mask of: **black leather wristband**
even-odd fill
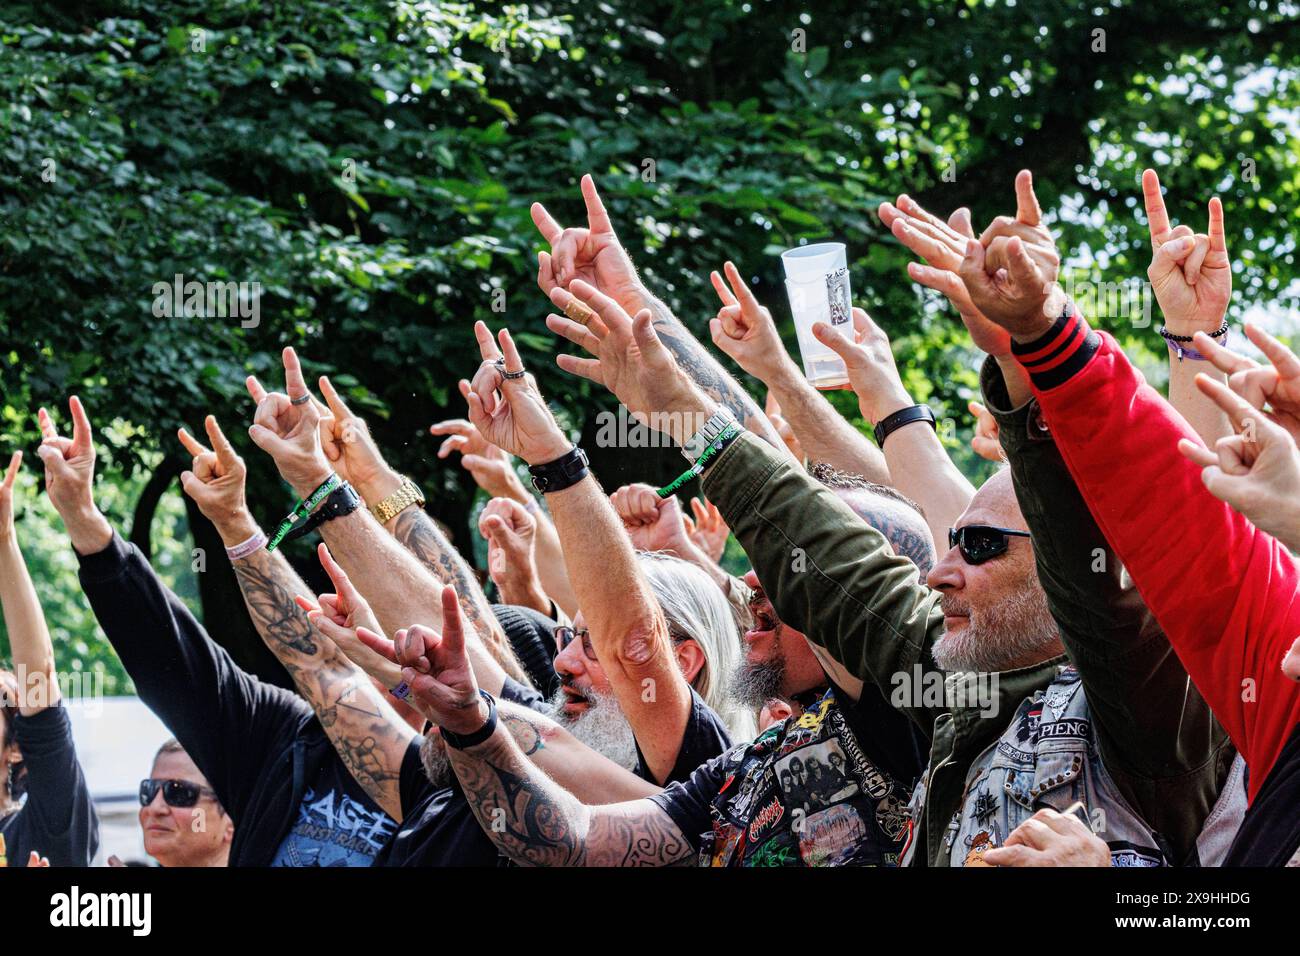
[[[444,728],[440,728],[441,736],[448,746],[462,750],[486,741],[495,731],[498,722],[496,702],[492,695],[480,688],[479,695],[488,703],[489,713],[484,725],[479,730],[467,735],[456,734]]]
[[[584,451],[577,445],[567,453],[554,461],[529,467],[529,471],[533,485],[540,494],[561,491],[577,483],[587,476],[589,461]]]
[[[362,506],[362,499],[347,482],[343,483],[331,493],[320,507],[309,516],[307,520],[287,534],[284,538],[291,540],[304,536],[328,520],[348,515]]]
[[[937,431],[937,425],[934,413],[927,405],[919,404],[905,408],[882,419],[874,428],[874,435],[878,446],[883,446],[884,440],[894,431],[908,424],[919,421],[926,421]]]

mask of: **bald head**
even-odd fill
[[[823,463],[816,463],[811,470],[813,477],[830,489],[861,518],[884,535],[897,555],[910,559],[918,568],[923,579],[937,559],[930,531],[920,507],[893,488],[871,482],[861,476],[839,471]]]
[[[976,492],[967,508],[967,515],[979,514],[980,518],[979,523],[990,524],[1016,530],[1028,530],[1016,496],[1010,470],[1003,468],[993,474]],[[961,524],[974,523],[967,521],[960,521]]]

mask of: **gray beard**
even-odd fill
[[[426,775],[432,785],[437,789],[443,789],[451,786],[455,777],[447,752],[445,743],[440,735],[430,732],[425,735],[421,743],[420,754],[422,765]]]
[[[727,688],[727,696],[746,708],[756,710],[762,707],[768,700],[782,696],[781,689],[785,681],[785,661],[783,656],[775,656],[767,661],[757,662],[743,661],[733,673]]]
[[[935,662],[941,670],[952,672],[995,672],[1011,669],[1016,663],[1050,656],[1048,652],[1059,638],[1059,630],[1050,612],[1044,591],[1036,584],[1027,591],[1001,601],[978,613],[972,608],[966,629],[955,635],[945,634],[933,645],[932,652]]]
[[[586,711],[576,717],[571,717],[561,709],[566,697],[560,689],[551,702],[554,719],[579,741],[625,769],[634,770],[639,762],[636,740],[630,725],[615,696],[589,691],[585,692],[590,704]]]

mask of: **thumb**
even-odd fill
[[[180,480],[184,493],[197,502],[196,491],[201,488],[203,483],[199,481],[192,471],[186,470],[181,473]]]
[[[275,458],[284,452],[288,444],[285,440],[276,435],[264,426],[255,424],[250,427],[248,431],[251,440],[261,449]]]
[[[864,350],[847,338],[829,324],[818,321],[812,327],[813,336],[820,342],[835,351],[845,362],[848,367],[858,367],[864,364],[863,355]]]
[[[958,274],[969,292],[973,295],[992,295],[994,291],[992,280],[986,271],[985,247],[977,239],[968,239],[966,246],[965,255],[959,267]]]

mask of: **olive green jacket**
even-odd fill
[[[944,866],[944,832],[962,803],[966,776],[974,759],[998,740],[1023,700],[1050,685],[1065,657],[1057,657],[1034,666],[997,674],[996,700],[966,707],[947,707],[925,695],[893,693],[898,687],[942,678],[929,649],[944,631],[938,593],[925,586],[911,561],[895,555],[887,540],[783,453],[747,433],[727,448],[704,474],[704,489],[745,549],[778,616],[815,641],[858,678],[874,683],[930,738],[929,781],[922,819],[915,821],[916,860]],[[1051,442],[1038,441],[1024,457],[1039,499],[1061,498],[1050,514],[1061,539],[1104,543]],[[1069,631],[1078,636],[1094,625],[1106,629],[1105,640],[1124,642],[1122,614],[1100,612],[1084,615]],[[1177,827],[1176,854],[1190,846],[1218,788],[1205,787],[1208,799],[1186,809],[1187,823]],[[1081,592],[1092,587],[1097,604],[1107,601],[1103,574],[1089,574],[1052,600],[1058,618]],[[1137,656],[1127,687],[1152,679],[1172,681],[1168,668],[1152,670],[1150,656]],[[1175,688],[1169,683],[1146,685],[1145,694],[1185,696],[1187,682],[1184,674]],[[1032,456],[1055,457],[1058,467],[1044,488]],[[1136,726],[1129,736],[1137,748],[1170,749]],[[1150,614],[1129,610],[1128,643],[1147,626]],[[1129,667],[1122,654],[1106,655],[1107,667]],[[1211,762],[1209,750],[1201,751],[1198,766]],[[1033,505],[1024,510],[1044,516],[1049,510]],[[1008,428],[1016,414],[1027,419],[1029,408],[1010,413]],[[1135,806],[1150,805],[1137,788]],[[1140,770],[1149,762],[1134,756],[1132,765]],[[1205,747],[1215,738],[1205,734]]]

